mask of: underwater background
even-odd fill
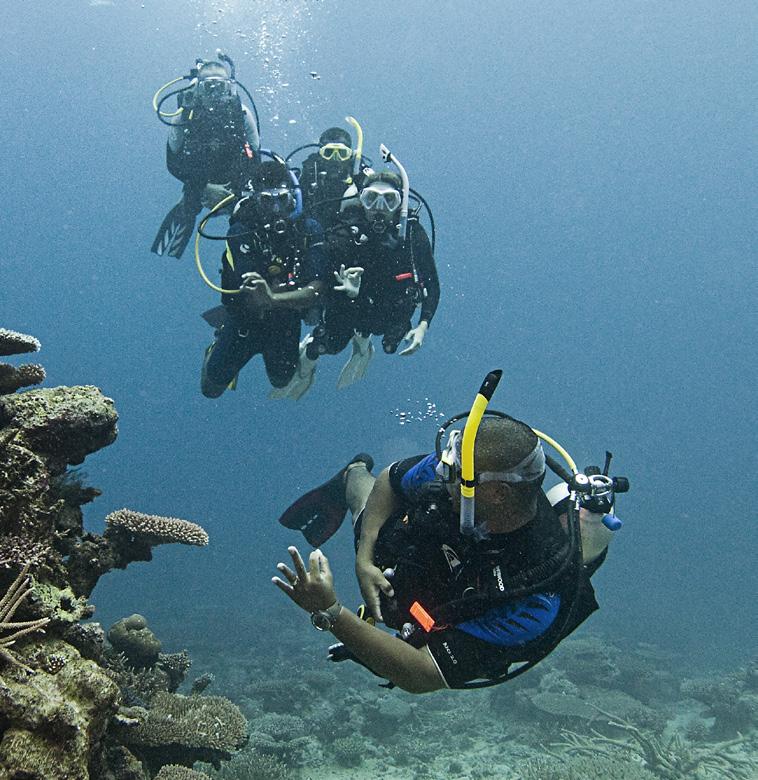
[[[602,608],[580,631],[611,637],[619,649],[644,641],[668,651],[690,672],[741,664],[756,653],[755,436],[756,243],[755,5],[748,2],[403,2],[371,3],[233,0],[209,2],[66,0],[55,4],[33,0],[0,7],[3,114],[0,131],[4,201],[0,249],[0,310],[4,326],[38,336],[49,385],[95,384],[115,400],[120,417],[118,442],[86,460],[86,479],[104,494],[84,510],[89,528],[101,532],[104,515],[122,506],[201,522],[212,538],[209,548],[161,547],[152,563],[109,574],[91,597],[103,626],[134,612],[143,613],[166,646],[185,647],[218,674],[246,653],[261,659],[275,652],[320,670],[328,643],[269,582],[288,544],[302,542],[275,522],[281,511],[302,492],[326,479],[357,451],[370,451],[378,465],[431,449],[437,425],[428,404],[446,417],[467,409],[486,371],[502,367],[505,377],[492,404],[558,438],[581,465],[602,461],[606,447],[633,488],[616,506],[625,524],[594,582]],[[149,106],[155,89],[219,47],[230,53],[260,112],[262,145],[285,154],[353,114],[365,128],[367,154],[377,160],[382,141],[397,153],[435,213],[442,302],[423,348],[412,358],[377,354],[363,382],[338,393],[334,385],[345,356],[320,361],[314,389],[299,403],[270,401],[260,357],[243,369],[237,390],[213,402],[199,395],[199,363],[213,333],[199,315],[219,301],[198,277],[189,250],[181,260],[151,255],[148,248],[164,212],[179,198],[180,186],[164,169],[165,132]],[[326,547],[343,601],[358,604],[350,534],[345,527]],[[219,246],[202,245],[207,269],[218,268]]]

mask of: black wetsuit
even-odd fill
[[[200,198],[206,185],[210,183],[222,184],[231,183],[233,191],[238,191],[240,182],[251,166],[257,164],[259,141],[251,112],[235,97],[226,104],[212,111],[199,107],[183,111],[180,124],[173,128],[166,149],[166,161],[169,172],[183,183],[185,206],[198,212],[201,208]]]
[[[403,244],[392,234],[372,234],[368,226],[363,227],[369,240],[361,244],[341,234],[333,236],[329,244],[329,263],[332,271],[338,271],[341,265],[348,267],[357,266],[364,268],[359,295],[354,299],[348,298],[344,292],[329,291],[323,323],[313,332],[314,339],[308,347],[308,356],[314,359],[320,354],[337,354],[346,346],[355,332],[367,336],[371,334],[383,336],[382,344],[386,353],[394,353],[407,332],[412,328],[411,318],[417,306],[421,306],[420,319],[430,323],[436,311],[440,295],[439,281],[430,243],[425,230],[417,220],[409,223],[408,238]]]
[[[227,321],[219,330],[206,365],[206,376],[215,385],[228,385],[245,364],[256,354],[262,354],[269,380],[274,387],[285,387],[291,379],[298,364],[301,312],[291,308],[278,308],[265,311],[256,316],[244,307],[240,294],[222,294],[222,301],[227,313]],[[237,289],[242,285],[242,275],[253,271],[259,274],[273,287],[284,283],[294,291],[322,277],[325,266],[323,231],[315,220],[304,218],[288,224],[285,233],[266,232],[255,220],[245,221],[232,219],[228,248],[232,261],[225,251],[222,263],[222,288]],[[249,235],[250,230],[256,230],[255,235]]]
[[[389,472],[390,484],[403,509],[380,530],[374,558],[379,568],[394,567],[394,599],[383,599],[382,613],[388,626],[398,628],[415,622],[409,611],[414,602],[431,611],[462,598],[463,605],[471,603],[468,613],[464,606],[428,634],[418,627],[405,637],[412,645],[427,647],[448,688],[465,687],[470,680],[499,678],[515,663],[542,657],[598,607],[589,578],[604,560],[604,555],[583,568],[579,581],[576,567],[570,567],[548,586],[505,601],[497,596],[527,578],[549,578],[568,543],[558,515],[542,492],[539,497],[536,514],[530,522],[510,534],[494,534],[479,543],[467,542],[458,531],[458,522],[445,488],[436,482],[437,457],[433,454],[404,459],[391,465]],[[360,534],[360,516],[355,528],[356,544]]]

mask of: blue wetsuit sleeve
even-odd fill
[[[436,478],[436,467],[438,463],[435,453],[425,455],[422,455],[396,462],[390,468],[390,483],[397,496],[405,500],[413,501],[417,497],[419,489]]]

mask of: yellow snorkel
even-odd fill
[[[461,438],[460,449],[460,532],[465,535],[473,535],[475,531],[475,493],[478,480],[474,459],[474,449],[477,433],[484,416],[507,417],[503,413],[495,411],[487,412],[487,407],[502,376],[502,370],[494,370],[487,375],[478,392],[469,412],[455,416],[439,429],[436,447],[440,460],[448,467],[452,466],[454,471],[454,458],[441,451],[440,442],[444,431],[457,421],[466,418],[466,422]],[[570,469],[570,474],[563,471],[559,465],[550,457],[546,455],[547,464],[566,481],[572,483],[583,476],[579,473],[575,462],[568,452],[550,436],[532,427],[534,434],[560,454]]]
[[[201,221],[196,232],[194,252],[195,250],[195,261],[198,272],[205,283],[212,289],[217,292],[224,294],[240,294],[240,289],[225,289],[213,283],[204,271],[201,260],[199,248],[200,244],[201,232],[210,218],[219,210],[237,196],[233,194],[228,196],[215,205],[205,217]],[[226,256],[233,265],[231,254],[227,244],[227,249]]]
[[[362,127],[355,118],[351,116],[347,116],[346,121],[353,126],[356,132],[356,146],[354,154],[353,173],[354,178],[360,171],[360,167],[362,158],[363,144],[363,134]]]
[[[487,407],[502,376],[502,370],[494,370],[487,375],[478,392],[468,415],[461,442],[460,531],[465,535],[473,535],[475,528],[475,498],[476,480],[474,466],[474,446],[477,433]]]

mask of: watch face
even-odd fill
[[[316,612],[311,615],[311,622],[315,628],[321,631],[326,631],[330,630],[332,623],[330,616],[324,612]]]

